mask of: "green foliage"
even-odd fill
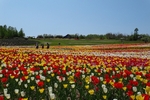
[[[9,39],[12,38],[17,37],[24,38],[25,34],[23,31],[22,27],[19,32],[18,32],[16,28],[11,26],[7,27],[5,24],[4,26],[0,26],[0,38],[2,39],[6,38],[4,39],[9,38]]]

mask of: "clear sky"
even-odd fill
[[[34,36],[46,34],[57,35],[75,34],[76,33],[85,35],[90,34],[105,34],[109,32],[116,33],[120,32],[121,33],[125,34],[129,34],[133,33],[135,28],[139,28],[139,33],[145,33],[150,34],[150,0],[0,0],[0,25],[5,25],[15,27],[16,27],[19,31],[21,27],[26,35],[27,36]]]

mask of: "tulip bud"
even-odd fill
[[[16,78],[15,81],[18,82],[20,80]]]
[[[16,95],[17,94],[19,93],[19,89],[15,89],[14,91]]]
[[[103,92],[106,93],[107,93],[108,89],[105,87],[104,89],[103,87]]]
[[[27,80],[27,83],[30,83],[30,80]]]
[[[10,99],[10,94],[5,94],[5,97],[8,99]]]
[[[40,79],[44,81],[45,81],[46,77],[45,79],[45,76],[40,75]]]
[[[7,94],[8,90],[7,88],[4,88],[3,92],[4,90],[4,94]]]
[[[65,77],[63,77],[63,81],[65,81]]]
[[[36,77],[31,77],[32,82],[35,78]]]
[[[21,96],[24,97],[25,96],[25,92],[23,91],[21,91]]]
[[[35,72],[36,75],[38,75],[38,72]]]
[[[100,80],[103,81],[103,77],[100,77]]]
[[[106,88],[106,85],[104,84],[102,84],[102,88]]]
[[[58,86],[58,84],[56,83],[54,83],[54,87],[57,88]]]
[[[43,72],[43,70],[40,70],[39,73],[42,74]]]
[[[51,86],[49,87],[48,88],[49,93],[52,93],[52,87]]]
[[[83,73],[82,78],[85,78],[85,75]]]
[[[0,78],[3,77],[3,74],[0,74]]]
[[[54,100],[55,98],[55,94],[54,93],[50,93],[50,96],[51,100]]]
[[[47,71],[49,75],[50,73],[51,75],[51,71]]]
[[[75,84],[73,84],[72,83],[71,88],[75,88]]]
[[[24,84],[24,87],[27,88],[29,86],[26,84]]]
[[[22,82],[20,80],[18,83],[19,87],[20,86]]]
[[[137,92],[137,87],[133,86],[135,87],[132,87],[133,91],[136,92]]]
[[[133,78],[135,76],[132,74],[130,74],[130,77]]]

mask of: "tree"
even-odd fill
[[[25,35],[22,28],[21,28],[18,34],[19,37],[24,38]]]
[[[139,31],[138,28],[135,28],[133,38],[133,40],[136,40],[134,41],[138,40],[138,35],[139,37],[138,32]]]
[[[139,32],[138,28],[135,28],[134,33],[137,33],[138,35],[138,30]]]

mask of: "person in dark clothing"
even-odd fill
[[[38,49],[39,45],[38,47],[38,43],[36,43],[36,49]]]
[[[48,50],[50,46],[48,42],[47,44],[47,48]]]
[[[42,49],[44,49],[44,44],[41,44]]]

